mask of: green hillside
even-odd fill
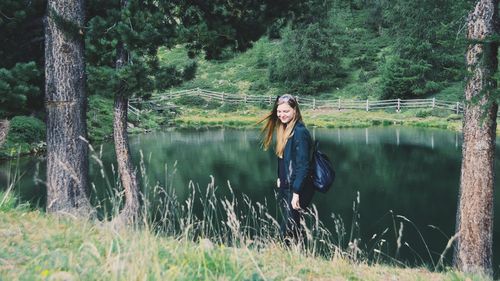
[[[464,55],[463,40],[452,33],[458,22],[444,23],[445,19],[437,20],[443,24],[438,31],[429,26],[428,38],[422,38],[421,46],[415,44],[416,39],[401,32],[405,30],[412,30],[426,24],[422,22],[398,29],[389,23],[390,15],[384,15],[386,23],[375,30],[369,21],[372,11],[369,6],[351,12],[344,8],[332,9],[326,27],[315,27],[321,32],[330,32],[330,42],[319,42],[313,37],[299,42],[291,40],[295,33],[306,32],[297,27],[294,31],[289,26],[281,29],[281,38],[270,39],[266,36],[254,43],[252,48],[243,53],[236,53],[228,51],[219,60],[205,60],[202,52],[192,60],[188,58],[186,49],[179,45],[171,49],[159,48],[158,56],[162,65],[181,68],[189,62],[196,62],[197,69],[195,78],[176,87],[157,91],[160,92],[199,88],[228,93],[258,95],[274,95],[291,92],[297,95],[311,95],[322,98],[373,99],[396,98],[426,98],[433,97],[451,101],[462,100],[464,84]],[[307,78],[315,81],[304,80],[304,87],[297,86],[303,77],[285,71],[286,79],[278,82],[273,76],[277,68],[290,69],[295,72],[310,71],[315,68],[321,70],[321,59],[336,56],[338,61],[334,68],[340,71],[333,76],[326,72]],[[330,44],[335,50],[335,54],[318,55],[318,61],[310,61],[305,54],[318,47],[321,53],[321,44]],[[456,4],[454,14],[461,14],[465,12],[460,5]],[[298,51],[289,45],[295,44],[302,48]],[[437,53],[431,57],[426,52]],[[304,42],[308,40],[314,43]]]

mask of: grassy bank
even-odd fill
[[[278,243],[270,242],[264,247],[257,248],[252,246],[251,241],[237,247],[230,247],[223,244],[215,244],[206,239],[202,239],[197,242],[181,237],[163,237],[152,233],[148,228],[117,230],[107,223],[81,221],[73,218],[52,216],[25,208],[0,208],[0,280],[7,280],[486,280],[476,276],[467,276],[451,271],[434,273],[422,268],[405,268],[378,264],[372,265],[347,259],[340,253],[330,259],[319,258],[297,248],[286,249]]]
[[[171,114],[152,111],[145,111],[139,117],[129,112],[129,126],[128,130],[131,135],[160,130],[166,127],[192,128],[209,127],[256,128],[261,127],[256,123],[268,113],[270,109],[253,106],[237,106],[224,104],[211,108],[205,104],[200,105],[179,105],[178,113],[175,117]],[[374,126],[387,126],[394,125],[439,128],[457,131],[461,130],[462,122],[461,116],[446,111],[430,110],[407,110],[397,113],[393,111],[375,111],[349,110],[323,109],[317,110],[303,109],[304,120],[307,126],[323,128],[362,128]],[[113,122],[112,109],[112,100],[96,96],[90,98],[91,105],[88,115],[88,137],[93,144],[112,139],[112,126]],[[5,143],[0,146],[0,158],[14,158],[20,155],[43,153],[45,149],[45,142],[40,137],[34,138],[35,134],[23,127],[16,130],[10,130]],[[45,127],[36,131],[45,134]]]
[[[454,114],[449,114],[427,110],[409,110],[398,113],[385,111],[373,111],[369,112],[356,110],[347,110],[339,111],[334,109],[326,110],[316,110],[306,109],[302,112],[305,124],[312,127],[327,128],[361,128],[375,126],[385,126],[396,125],[420,127],[439,128],[457,131],[461,130],[462,123],[461,116]],[[247,108],[239,109],[229,112],[223,112],[216,110],[207,110],[192,108],[186,108],[182,109],[183,113],[175,118],[174,125],[181,127],[215,127],[219,126],[232,127],[260,127],[256,123],[264,117],[270,110],[253,107]]]

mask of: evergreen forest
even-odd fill
[[[272,95],[285,93],[322,98],[376,99],[437,97],[454,101],[462,100],[465,81],[465,35],[467,15],[473,7],[473,1],[432,0],[320,0],[298,1],[234,1],[236,5],[218,5],[216,1],[208,5],[190,6],[189,1],[131,1],[126,10],[120,8],[120,0],[106,1],[88,0],[86,6],[85,26],[78,32],[85,39],[86,82],[89,110],[107,111],[122,81],[126,81],[127,96],[147,98],[166,91],[184,88],[199,88],[237,94]],[[0,36],[3,42],[0,47],[0,119],[12,120],[11,129],[20,131],[37,130],[45,119],[44,106],[44,18],[48,4],[43,0],[5,0],[0,2]],[[119,69],[115,65],[118,42],[126,42],[130,63]],[[91,127],[111,126],[111,112],[107,112],[96,125],[89,120],[91,140],[105,137]],[[44,132],[38,134],[26,133],[33,143],[44,139]],[[71,23],[66,23],[67,33],[78,33]],[[97,112],[93,112],[89,116],[101,115]]]

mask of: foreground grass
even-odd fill
[[[116,230],[109,224],[84,221],[68,217],[51,216],[41,212],[21,208],[13,209],[1,208],[0,213],[0,280],[484,280],[479,277],[467,277],[456,272],[434,273],[422,268],[403,268],[381,265],[370,266],[362,262],[349,261],[339,255],[329,260],[313,257],[297,249],[285,249],[278,243],[272,243],[258,250],[253,248],[251,243],[238,247],[230,247],[213,244],[206,240],[196,243],[183,238],[162,237],[154,234],[145,227],[141,229],[128,229]]]

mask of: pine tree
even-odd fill
[[[47,127],[47,211],[69,213],[86,217],[90,216],[94,213],[88,198],[88,154],[86,123],[85,61],[84,56],[83,26],[84,22],[84,0],[63,1],[49,0],[47,8],[45,50],[45,63]]]
[[[318,92],[335,86],[339,86],[341,78],[346,77],[340,62],[340,45],[336,42],[337,28],[329,21],[331,1],[320,1],[313,0],[306,1],[301,4],[302,13],[296,16],[288,27],[284,32],[279,54],[276,58],[269,66],[269,81],[283,83],[290,93],[312,95]]]
[[[493,39],[498,37],[498,0],[479,0],[469,15],[467,23],[467,38],[470,43],[467,50],[466,59],[469,75],[465,90],[466,105],[464,114],[463,129],[462,161],[459,198],[456,229],[457,237],[454,259],[454,265],[463,272],[492,274],[492,255],[494,184],[495,172],[494,167],[495,157],[496,123],[498,107],[495,95],[497,86],[494,76],[497,71],[498,63],[498,42]]]
[[[388,4],[386,19],[391,29],[391,36],[397,39],[392,47],[393,51],[385,61],[382,67],[382,84],[383,98],[412,98],[425,96],[436,93],[450,82],[460,81],[463,76],[463,61],[461,53],[465,45],[465,41],[457,38],[456,34],[460,31],[466,13],[467,1],[435,0],[421,0],[417,1],[399,0]]]
[[[24,1],[4,0],[0,2],[0,38],[2,38],[2,43],[0,46],[0,67],[0,118],[10,118],[16,115],[29,114],[42,110],[43,106],[43,45],[44,43],[42,19],[45,7],[44,8],[45,1]]]

